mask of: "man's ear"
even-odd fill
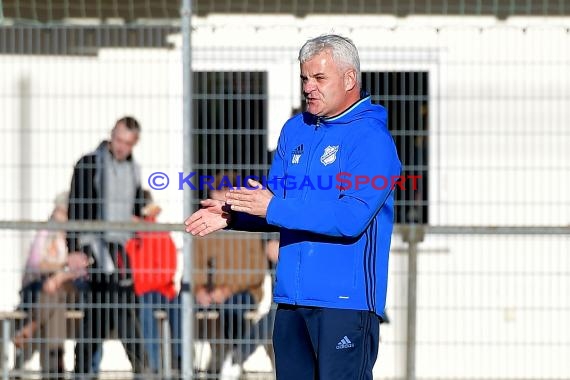
[[[344,79],[344,83],[345,91],[351,91],[357,84],[356,76],[356,72],[354,69],[350,69],[345,72]]]

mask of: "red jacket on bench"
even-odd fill
[[[169,299],[173,299],[177,294],[174,279],[177,267],[177,253],[175,245],[169,233],[167,232],[137,232],[134,238],[130,239],[127,243],[125,247],[129,260],[131,266],[135,293],[138,296],[150,292],[159,292]],[[145,218],[145,221],[154,222],[154,218]]]

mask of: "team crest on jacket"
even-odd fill
[[[328,145],[324,150],[324,152],[320,159],[321,163],[326,166],[335,162],[336,158],[336,153],[338,152],[339,146],[332,146]]]

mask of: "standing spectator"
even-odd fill
[[[116,231],[69,232],[67,238],[70,252],[81,251],[94,262],[90,269],[87,290],[81,293],[80,305],[84,313],[75,349],[75,376],[87,375],[93,377],[92,367],[93,357],[109,334],[111,330],[115,329],[125,349],[135,374],[142,374],[144,366],[144,353],[136,313],[136,298],[133,291],[133,284],[129,262],[124,246],[132,234],[128,232]],[[140,171],[132,156],[132,151],[139,139],[141,129],[138,121],[131,117],[123,117],[117,121],[112,129],[110,141],[102,141],[95,151],[84,156],[75,165],[70,189],[69,221],[78,221],[129,222],[140,216],[144,202],[142,189],[140,183]]]

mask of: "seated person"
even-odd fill
[[[14,344],[16,348],[16,367],[22,366],[23,362],[29,360],[36,350],[40,350],[40,364],[43,374],[55,374],[58,378],[64,375],[63,356],[64,341],[67,337],[67,329],[65,313],[67,304],[75,302],[75,289],[73,281],[86,274],[87,258],[82,254],[73,253],[68,255],[64,231],[54,231],[42,230],[37,233],[33,242],[27,259],[22,283],[21,298],[21,303],[18,309],[27,313],[27,318],[23,321],[24,325],[19,328],[14,338]],[[61,193],[56,197],[54,209],[50,217],[50,221],[67,222],[67,193]],[[35,336],[41,338],[40,343],[30,344]]]
[[[160,372],[161,347],[160,332],[153,312],[163,310],[167,312],[172,342],[172,364],[174,368],[179,370],[181,365],[180,358],[181,353],[180,334],[180,301],[177,284],[175,280],[177,265],[177,250],[169,232],[139,232],[127,242],[125,248],[131,264],[133,274],[134,290],[139,302],[138,316],[140,321],[145,348],[151,371],[156,374]],[[144,190],[145,207],[141,210],[145,222],[154,223],[162,210],[153,200],[150,191]]]
[[[204,325],[209,321],[199,320],[197,324],[198,329],[197,338],[210,340],[212,356],[208,370],[211,373],[220,373],[226,354],[232,351],[234,363],[241,365],[246,358],[241,357],[241,346],[244,342],[234,343],[235,340],[246,340],[250,337],[249,322],[245,317],[246,313],[255,309],[262,298],[264,276],[268,269],[267,261],[261,239],[252,234],[227,232],[210,237],[194,239],[193,260],[193,291],[199,310],[218,311],[219,316],[214,322],[214,326]],[[215,190],[210,190],[209,195],[211,199],[224,200],[226,191],[230,188],[229,183],[236,184],[234,173],[219,173],[213,184]]]
[[[249,342],[241,347],[241,356],[244,361],[254,352],[258,345],[264,346],[267,354],[272,364],[272,368],[275,369],[274,355],[272,342],[273,328],[275,317],[276,305],[271,301],[269,308],[266,312],[259,315],[259,319],[251,328],[249,334]],[[279,235],[273,232],[271,238],[266,241],[265,245],[265,249],[269,270],[269,274],[271,278],[271,285],[275,282],[274,274],[279,255]]]

